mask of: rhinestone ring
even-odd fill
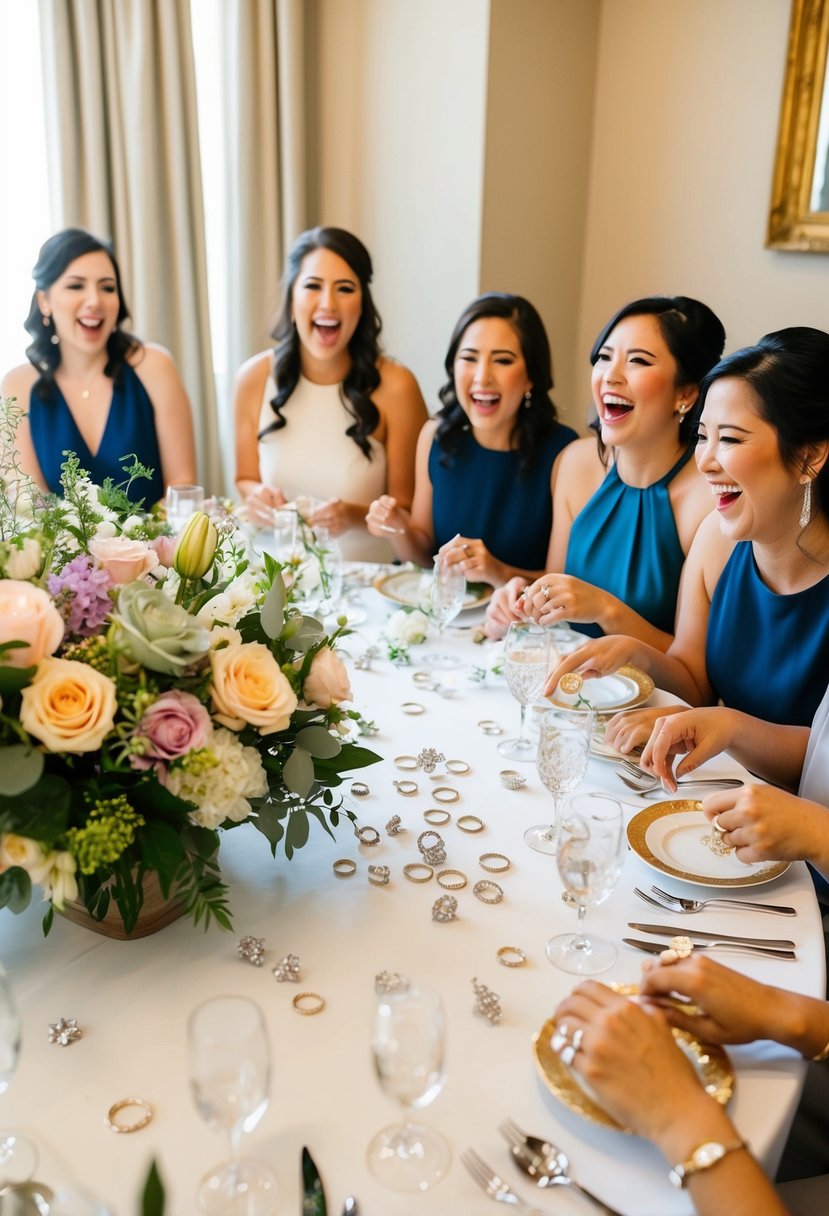
[[[427,882],[433,877],[434,871],[433,867],[425,863],[407,863],[403,868],[404,875],[409,881],[417,883],[423,883]]]
[[[365,825],[354,830],[361,844],[368,846],[374,846],[379,843],[380,837],[379,831],[374,827],[370,825]]]
[[[443,804],[453,804],[461,799],[459,791],[451,787],[445,786],[438,786],[432,792],[432,797],[434,801]]]
[[[366,783],[359,781],[354,781],[351,786],[351,793],[353,796],[362,798],[368,796],[370,792],[368,785]]]
[[[473,892],[476,897],[484,903],[493,904],[499,903],[503,898],[503,890],[498,884],[490,880],[479,880],[473,888]]]
[[[467,885],[468,879],[466,874],[459,870],[450,868],[439,871],[436,875],[436,881],[442,888],[453,891],[462,889]]]
[[[482,831],[485,825],[481,819],[476,815],[466,814],[458,818],[457,823],[457,827],[462,831],[469,833],[476,833]]]
[[[433,905],[432,910],[432,919],[438,922],[448,922],[456,918],[457,910],[457,899],[449,895],[445,895],[438,898]]]
[[[513,946],[503,946],[497,950],[497,956],[500,963],[506,967],[513,968],[523,967],[527,962],[527,958],[525,953],[521,948]]]
[[[416,795],[418,792],[418,783],[412,780],[394,780],[393,784],[399,794],[407,797]]]
[[[522,788],[526,785],[526,777],[516,770],[507,769],[500,772],[499,775],[500,782],[504,788],[511,790],[518,790]]]
[[[511,863],[509,858],[505,855],[495,852],[483,853],[479,858],[479,863],[483,869],[489,872],[498,873],[506,872],[510,867]]]
[[[451,822],[452,815],[448,811],[436,808],[430,808],[423,813],[423,817],[426,822],[436,826],[444,826]]]
[[[373,885],[380,886],[384,886],[388,884],[390,880],[390,867],[383,865],[369,865],[368,870],[368,881]]]
[[[313,992],[303,992],[295,995],[292,999],[292,1004],[296,1011],[305,1016],[312,1016],[321,1012],[325,1007],[326,1003],[324,998],[320,994]]]

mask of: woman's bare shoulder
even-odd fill
[[[0,390],[4,397],[15,397],[21,406],[26,406],[32,388],[38,377],[37,371],[31,363],[24,363],[13,368],[4,376]]]
[[[381,389],[385,392],[398,394],[403,393],[420,395],[420,389],[416,377],[405,365],[386,355],[382,355],[378,360],[377,367],[381,377]]]
[[[236,375],[236,382],[237,388],[248,389],[252,387],[256,387],[262,390],[273,368],[273,351],[268,349],[252,356],[242,364]]]
[[[559,477],[576,477],[589,476],[602,480],[606,471],[599,456],[596,439],[593,437],[577,438],[566,446],[559,455]]]

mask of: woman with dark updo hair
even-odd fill
[[[66,228],[44,243],[33,273],[36,287],[25,327],[33,340],[26,353],[30,362],[15,368],[3,379],[2,395],[17,398],[28,410],[16,433],[21,467],[42,489],[58,493],[64,451],[74,452],[95,483],[124,481],[123,458],[133,455],[154,472],[150,481],[135,478],[126,489],[134,501],[148,507],[162,497],[166,485],[194,483],[196,472],[192,419],[188,398],[170,353],[158,346],[144,343],[121,327],[130,312],[124,299],[119,268],[110,245],[81,228]]]
[[[543,569],[552,519],[552,500],[559,455],[577,433],[560,422],[549,394],[553,384],[550,347],[541,317],[531,303],[518,295],[491,292],[477,298],[462,313],[451,336],[445,362],[448,379],[440,393],[443,409],[424,427],[418,442],[415,497],[410,513],[389,494],[373,502],[367,522],[374,535],[391,534],[397,556],[429,567],[437,548],[450,564],[460,564],[468,579],[497,586],[515,574],[532,575]]]
[[[362,242],[340,228],[318,227],[301,234],[287,256],[282,310],[274,330],[275,348],[255,355],[239,371],[235,393],[236,483],[254,518],[266,520],[274,509],[303,496],[322,500],[309,521],[339,537],[344,557],[362,560],[388,560],[389,544],[372,540],[366,533],[365,514],[372,499],[388,490],[408,505],[414,489],[414,445],[427,413],[416,379],[408,370],[379,351],[381,321],[371,297],[372,261]]]

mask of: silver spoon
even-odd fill
[[[564,1152],[548,1142],[522,1132],[510,1119],[502,1121],[499,1129],[509,1143],[512,1157],[521,1170],[540,1187],[563,1185],[573,1188],[596,1205],[607,1216],[622,1216],[619,1212],[606,1204],[595,1195],[573,1179],[569,1174],[569,1160]]]

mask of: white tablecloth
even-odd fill
[[[202,932],[184,918],[152,937],[132,942],[114,942],[58,918],[47,940],[40,933],[41,906],[33,904],[23,916],[0,913],[0,955],[11,975],[25,1023],[20,1067],[0,1105],[0,1123],[34,1135],[44,1149],[41,1173],[65,1171],[94,1190],[121,1216],[137,1214],[140,1185],[155,1155],[168,1191],[168,1216],[195,1212],[195,1185],[207,1168],[227,1156],[225,1142],[199,1119],[189,1091],[185,1026],[191,1008],[213,994],[238,993],[254,998],[266,1012],[274,1064],[270,1107],[242,1148],[270,1164],[280,1180],[279,1213],[292,1216],[300,1209],[299,1150],[307,1144],[321,1169],[331,1216],[339,1216],[345,1194],[358,1195],[362,1216],[492,1212],[495,1207],[474,1185],[457,1158],[471,1144],[543,1211],[586,1214],[590,1206],[567,1190],[537,1191],[511,1165],[496,1126],[506,1116],[567,1150],[573,1174],[619,1210],[639,1216],[670,1216],[691,1211],[687,1196],[668,1185],[666,1165],[656,1150],[640,1140],[590,1124],[557,1103],[536,1074],[530,1040],[575,980],[547,963],[543,947],[548,935],[574,927],[576,914],[564,905],[554,859],[531,851],[521,838],[525,827],[548,819],[552,804],[532,765],[525,765],[528,788],[510,793],[499,785],[498,771],[509,766],[475,724],[493,718],[513,732],[519,710],[501,681],[491,675],[479,686],[458,674],[453,697],[416,688],[409,668],[395,668],[381,657],[369,671],[354,671],[355,703],[381,730],[368,744],[384,756],[383,763],[355,775],[370,785],[370,796],[350,805],[382,834],[377,848],[360,846],[344,821],[336,843],[319,828],[294,860],[272,859],[265,838],[248,826],[230,832],[220,848],[223,872],[231,886],[234,933]],[[382,1188],[366,1169],[365,1150],[375,1132],[399,1116],[375,1081],[369,1048],[376,973],[386,968],[441,990],[449,1018],[446,1088],[421,1117],[443,1130],[455,1155],[449,1176],[424,1196],[401,1195]],[[449,865],[466,871],[471,882],[458,896],[459,919],[446,925],[433,922],[430,910],[440,888],[406,881],[402,865],[419,859],[416,846],[432,783],[418,772],[419,795],[406,798],[395,791],[392,757],[430,745],[473,765],[470,775],[446,780],[463,794],[444,830]],[[694,927],[796,939],[799,959],[793,963],[723,954],[722,960],[750,975],[816,996],[825,992],[823,937],[806,866],[796,864],[757,897],[797,906],[796,920],[711,910],[694,918]],[[740,1132],[770,1169],[776,1164],[801,1085],[802,1061],[779,1046],[761,1044],[729,1050],[738,1073],[731,1111]],[[629,920],[676,923],[678,918],[648,908],[633,895],[633,885],[648,886],[657,876],[630,852],[617,890],[603,906],[588,910],[587,927],[620,943]],[[302,989],[323,993],[328,1006],[319,1016],[301,1017],[290,1005],[297,986],[275,982],[270,968],[289,951],[301,956]],[[134,1135],[115,1136],[103,1119],[113,1101],[132,1095],[143,1095],[156,1110],[150,1126]],[[496,1027],[473,1013],[473,975],[500,994],[504,1017]],[[370,620],[347,644],[352,654],[361,654],[392,606],[367,590]],[[601,979],[635,983],[644,956],[621,944],[616,965]],[[65,1049],[47,1042],[47,1027],[61,1017],[77,1017],[84,1038]],[[236,957],[237,939],[246,933],[266,938],[266,966],[257,969]],[[488,666],[490,655],[471,644],[469,631],[447,630],[447,639],[472,664]],[[593,760],[582,788],[620,790],[610,765]],[[506,892],[502,903],[489,907],[472,896],[472,884],[493,876]],[[502,851],[513,860],[508,874],[486,876],[477,859],[485,851]],[[530,965],[513,971],[498,964],[495,951],[506,944],[524,948]],[[366,882],[369,862],[391,866],[391,885],[379,889]],[[487,825],[478,835],[463,834],[453,821],[461,813],[477,814]],[[334,878],[330,864],[338,857],[355,857],[359,870],[353,878]],[[390,839],[383,826],[393,813],[400,813],[406,831]],[[399,708],[406,699],[422,702],[427,712],[410,718]],[[722,758],[712,771],[740,771]]]

